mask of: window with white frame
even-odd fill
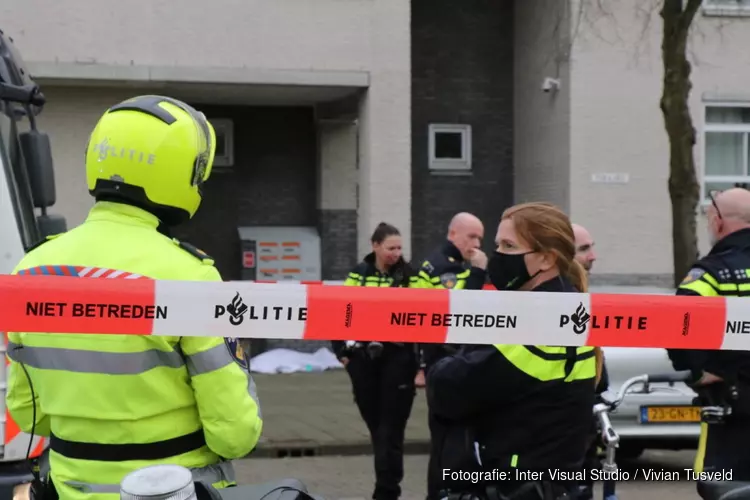
[[[233,124],[232,120],[226,119],[211,119],[210,122],[215,129],[216,137],[216,148],[214,162],[214,167],[232,167],[234,162],[233,139]]]
[[[745,16],[750,15],[750,0],[704,0],[702,6],[704,15],[730,16],[735,15]]]
[[[428,145],[429,151],[429,168],[434,171],[466,171],[471,170],[472,161],[471,134],[471,126],[463,124],[431,124],[428,131],[429,135]]]
[[[704,203],[708,202],[710,192],[728,189],[740,184],[750,183],[750,103],[744,106],[730,105],[710,105],[706,107],[704,131],[704,159],[702,199]]]

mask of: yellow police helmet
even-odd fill
[[[99,200],[125,201],[150,211],[167,224],[178,224],[192,218],[202,201],[202,184],[210,177],[215,153],[215,131],[204,115],[183,102],[165,96],[145,95],[126,100],[108,109],[95,126],[86,149],[86,173],[89,192]]]

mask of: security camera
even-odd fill
[[[548,93],[554,90],[559,90],[560,86],[560,81],[561,80],[547,77],[544,81],[541,88],[543,92]]]

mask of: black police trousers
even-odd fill
[[[391,344],[384,344],[384,350],[379,357],[372,360],[363,349],[357,349],[351,356],[346,368],[351,379],[355,402],[370,434],[374,457],[374,465],[376,481],[372,498],[376,500],[394,500],[400,497],[401,491],[400,484],[404,476],[403,461],[405,430],[416,393],[414,381],[418,367],[417,357],[410,345],[402,346]]]
[[[592,440],[587,450],[584,462],[584,467],[586,470],[597,469],[601,468],[598,458],[598,435],[592,435]],[[579,500],[590,500],[593,496],[594,481],[591,479],[589,474],[586,479],[579,482]]]
[[[443,463],[444,448],[451,449],[455,438],[450,427],[441,421],[430,411],[428,403],[428,425],[430,441],[427,477],[427,493],[426,500],[436,500],[441,497],[444,488],[443,473],[443,468],[462,470],[474,469],[472,467],[463,467],[465,450],[453,450],[451,463]],[[432,350],[428,363],[424,368],[425,378],[434,364],[445,356],[456,352],[457,346],[446,344],[438,348],[430,346]],[[424,395],[427,397],[427,390]]]
[[[447,430],[444,425],[437,420],[432,413],[428,411],[428,425],[430,437],[430,450],[428,463],[427,480],[427,500],[437,500],[441,491],[442,475],[442,471],[440,465],[440,458]]]
[[[710,473],[732,472],[732,481],[750,481],[750,420],[744,419],[742,420],[732,420],[722,424],[709,424],[706,439],[705,452],[703,458],[703,472]]]

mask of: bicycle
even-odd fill
[[[668,383],[687,382],[691,380],[693,376],[691,371],[680,371],[671,373],[655,374],[645,374],[633,377],[625,381],[618,390],[614,398],[610,400],[600,396],[600,400],[593,408],[593,413],[597,420],[602,442],[605,446],[605,457],[601,465],[602,472],[606,475],[606,479],[602,482],[604,500],[618,500],[616,492],[616,480],[619,470],[615,458],[620,438],[610,421],[609,414],[617,409],[633,386],[640,384],[647,386],[651,383]],[[736,481],[699,481],[697,487],[698,493],[703,500],[750,500],[750,482]],[[711,413],[715,408],[709,407],[703,409],[701,413]]]
[[[599,402],[594,405],[593,410],[594,416],[597,420],[601,441],[605,448],[605,459],[600,463],[604,478],[602,482],[602,496],[604,500],[618,500],[616,492],[616,485],[619,470],[616,460],[616,451],[619,446],[620,437],[612,425],[609,416],[621,404],[632,387],[642,383],[645,387],[652,383],[666,383],[685,382],[691,379],[692,375],[690,371],[683,371],[659,374],[645,374],[633,377],[625,381],[618,390],[613,399],[608,399],[600,395]]]

